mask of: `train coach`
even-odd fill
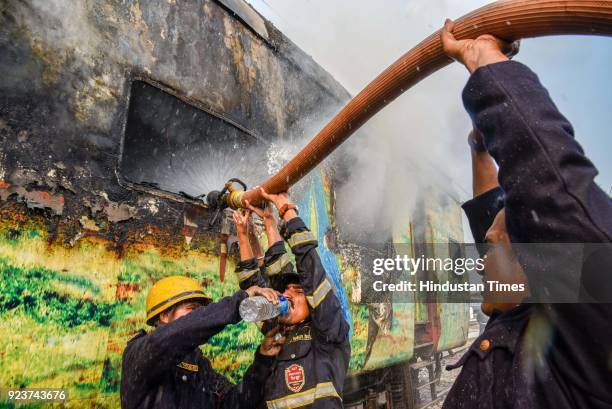
[[[222,249],[233,243],[223,212],[207,207],[204,194],[237,176],[250,187],[277,169],[287,155],[351,97],[347,90],[265,19],[240,0],[82,2],[33,0],[0,4],[0,334],[0,386],[67,389],[69,398],[63,407],[119,407],[120,356],[129,338],[144,325],[144,296],[154,281],[172,274],[188,275],[202,282],[215,300],[237,289],[231,253],[224,268]],[[432,254],[434,249],[421,243],[449,243],[446,256],[458,251],[463,238],[459,204],[451,189],[422,188],[417,203],[379,246],[352,239],[336,219],[344,163],[340,158],[336,165],[315,170],[294,190],[304,219],[319,238],[319,251],[351,327],[352,357],[344,394],[346,408],[413,408],[444,395],[437,387],[442,353],[465,345],[468,332],[468,304],[443,302],[422,294],[370,303],[363,296],[368,280],[368,259],[401,253]],[[243,323],[228,328],[204,346],[216,369],[235,381],[246,368],[260,335],[255,325]]]

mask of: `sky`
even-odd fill
[[[457,18],[489,2],[478,0],[332,0],[248,0],[252,6],[309,55],[354,95],[400,56],[440,27],[446,17]],[[366,125],[367,137],[357,136],[346,142],[356,158],[355,183],[362,185],[384,184],[387,178],[381,174],[400,174],[392,183],[408,185],[436,179],[441,175],[450,179],[460,201],[471,198],[471,177],[470,158],[466,138],[471,126],[461,102],[460,93],[468,78],[466,69],[455,63],[422,81],[383,110]],[[524,40],[517,60],[526,64],[537,73],[561,111],[573,124],[577,139],[600,172],[595,181],[610,195],[612,187],[612,74],[612,38],[581,36],[564,36]],[[421,163],[422,172],[416,177],[405,170],[410,162]]]

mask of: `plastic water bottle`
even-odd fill
[[[243,320],[247,322],[258,322],[270,319],[280,315],[284,315],[288,311],[289,305],[287,299],[283,296],[278,296],[279,302],[277,305],[270,303],[264,296],[255,296],[244,299],[240,304],[239,309],[239,313]]]

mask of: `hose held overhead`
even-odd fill
[[[452,62],[443,51],[438,30],[402,56],[378,76],[342,108],[296,156],[262,185],[267,192],[274,193],[285,191],[312,170],[368,120],[397,97],[428,76]],[[492,34],[507,41],[554,35],[612,35],[612,0],[556,0],[503,0],[489,4],[466,15],[455,21],[454,35],[458,40],[472,38],[485,34]],[[234,193],[230,206],[243,207],[245,200],[258,205],[262,200],[259,189],[252,189],[245,192]]]

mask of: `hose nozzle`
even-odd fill
[[[221,210],[230,207],[234,209],[242,208],[241,207],[242,200],[240,199],[247,189],[247,185],[241,179],[233,178],[228,180],[220,191],[216,190],[209,192],[206,196],[206,202],[211,209]],[[242,189],[237,189],[236,184],[240,185]]]

